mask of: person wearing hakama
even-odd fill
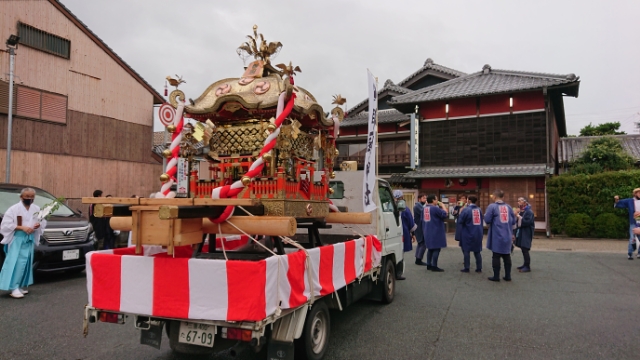
[[[469,205],[462,210],[458,218],[458,223],[460,227],[460,244],[463,254],[464,267],[460,272],[470,272],[470,253],[473,252],[475,257],[476,265],[476,272],[482,272],[482,258],[481,253],[482,249],[483,229],[483,217],[481,209],[476,204],[477,200],[476,196],[471,195],[468,199]]]
[[[518,202],[520,211],[517,215],[517,219],[518,225],[516,233],[516,237],[515,246],[520,248],[522,251],[524,261],[523,265],[517,268],[520,272],[530,272],[530,255],[529,253],[532,245],[532,241],[535,228],[534,214],[531,207],[524,197],[519,197]]]
[[[436,195],[429,195],[427,198],[427,204],[424,208],[423,213],[423,235],[427,251],[427,269],[436,272],[442,272],[445,270],[438,267],[438,261],[440,250],[447,247],[445,228],[445,221],[448,216],[448,212],[444,204],[440,203],[437,199]]]
[[[496,190],[493,194],[496,201],[488,206],[485,213],[484,218],[485,223],[489,226],[487,237],[487,243],[486,247],[493,252],[492,259],[492,264],[494,276],[487,279],[498,282],[500,281],[500,272],[501,268],[500,259],[504,261],[505,272],[504,281],[511,281],[511,250],[514,238],[513,231],[513,227],[516,223],[515,215],[512,208],[503,201],[504,193],[502,190]]]
[[[408,252],[412,250],[412,246],[413,234],[417,227],[414,221],[411,210],[407,208],[405,203],[405,207],[400,213],[403,230],[403,252]],[[404,202],[403,195],[402,191],[398,190],[393,191],[393,196],[397,204],[401,201]],[[401,273],[396,273],[396,280],[405,280]]]
[[[35,196],[35,190],[31,188],[24,188],[20,194],[20,202],[12,206],[6,211],[0,224],[0,232],[4,237],[0,243],[4,245],[6,255],[4,263],[0,272],[0,290],[6,290],[11,291],[10,296],[14,298],[23,298],[28,292],[27,287],[33,283],[33,265],[34,249],[39,240],[46,225],[46,220],[38,220],[39,207],[33,203]]]
[[[413,214],[414,222],[417,226],[415,233],[416,241],[417,242],[415,256],[416,257],[415,264],[423,266],[427,265],[423,260],[426,250],[426,246],[424,241],[423,230],[423,217],[424,207],[426,203],[427,196],[424,194],[419,194],[418,201],[414,206],[413,210]]]

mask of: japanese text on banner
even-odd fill
[[[369,101],[368,114],[368,127],[367,144],[365,156],[364,167],[363,192],[363,198],[364,212],[369,212],[376,209],[376,205],[374,200],[376,179],[376,157],[377,115],[378,105],[377,82],[369,70],[368,72]]]

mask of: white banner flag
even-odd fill
[[[366,151],[364,164],[363,197],[364,212],[369,212],[376,209],[375,199],[376,171],[376,157],[377,115],[378,105],[377,82],[373,75],[368,71],[369,102],[368,113],[368,130]]]

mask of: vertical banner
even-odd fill
[[[410,122],[410,133],[411,131],[410,146],[411,150],[410,157],[410,168],[414,170],[419,168],[419,122],[418,118],[415,113],[412,113]]]
[[[363,198],[364,212],[369,212],[376,209],[375,198],[376,173],[377,165],[376,153],[377,142],[376,138],[377,134],[377,115],[378,105],[377,82],[373,75],[368,71],[369,102],[368,113],[368,129],[367,144],[365,156],[364,167],[363,192]]]

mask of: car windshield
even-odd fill
[[[8,208],[20,201],[20,193],[21,189],[0,188],[0,213],[4,214]],[[47,205],[53,202],[56,198],[52,195],[40,189],[36,189],[36,194],[34,202],[37,205],[42,209]],[[70,208],[63,204],[61,204],[57,210],[51,215],[66,217],[73,216],[74,212]]]

